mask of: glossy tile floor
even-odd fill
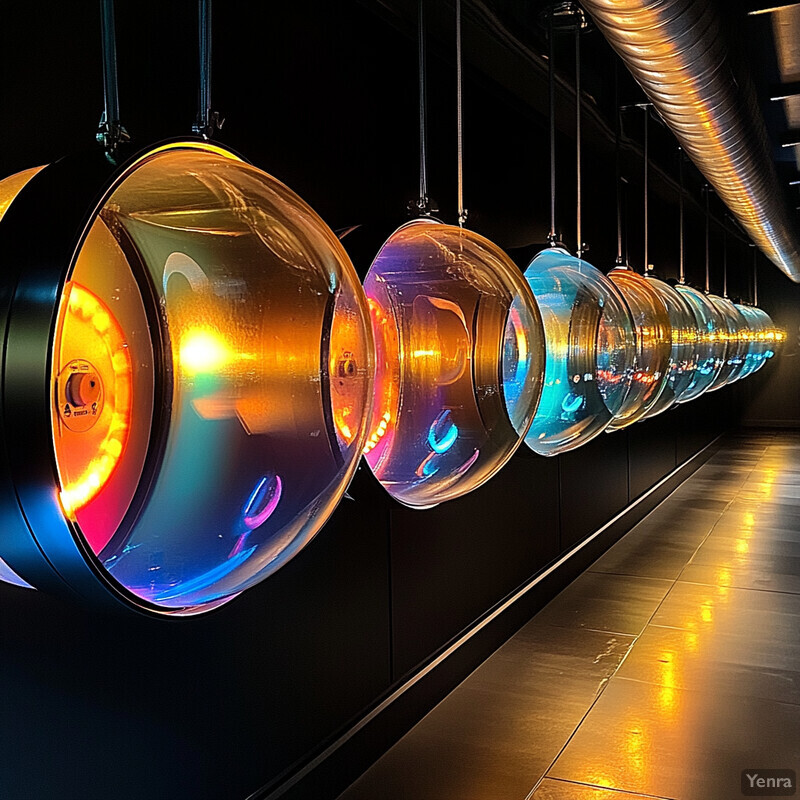
[[[458,687],[343,794],[339,800],[627,800],[665,797],[671,800],[730,800],[741,797],[741,770],[800,769],[800,433],[782,431],[729,436],[714,457],[568,587]]]

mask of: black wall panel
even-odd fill
[[[496,603],[558,555],[558,484],[557,461],[540,458],[524,447],[508,463],[501,474],[468,496],[428,511],[411,510],[394,503],[391,519],[391,553],[394,665],[395,679],[400,677],[448,642]]]
[[[629,487],[630,499],[634,500],[676,467],[677,432],[672,412],[668,410],[653,418],[631,426],[628,430],[629,468]]]
[[[561,549],[565,550],[599,527],[628,504],[628,473],[627,430],[606,434],[602,434],[584,446],[559,457],[561,518]]]

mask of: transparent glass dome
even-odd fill
[[[646,417],[652,417],[672,407],[681,395],[693,381],[696,364],[698,334],[694,315],[686,300],[669,284],[648,274],[647,279],[651,287],[658,293],[668,312],[671,329],[671,351],[667,377],[662,390],[657,399],[648,412]]]
[[[683,284],[679,284],[674,288],[688,304],[694,316],[697,334],[696,368],[691,382],[678,398],[677,402],[682,403],[695,399],[704,393],[712,384],[724,361],[725,343],[721,336],[722,332],[727,330],[723,319],[719,312],[703,292]]]
[[[609,432],[623,428],[643,418],[657,402],[666,383],[669,372],[672,348],[671,327],[668,310],[660,295],[646,278],[626,267],[612,269],[608,277],[618,289],[626,304],[634,327],[636,346],[634,360],[634,369],[631,376],[630,387],[623,403],[608,426]]]
[[[119,174],[93,219],[66,274],[51,338],[51,421],[59,506],[81,548],[104,574],[104,580],[136,607],[169,613],[191,613],[218,605],[266,577],[294,556],[324,524],[346,489],[364,447],[374,371],[374,351],[366,302],[358,278],[338,239],[309,206],[280,182],[214,145],[183,143],[155,149]]]
[[[733,302],[728,299],[711,294],[708,297],[723,317],[726,331],[722,334],[726,341],[725,360],[709,390],[714,391],[735,381],[739,376],[744,365],[748,349],[747,336],[749,327],[745,318]]]
[[[426,219],[407,223],[390,236],[374,260],[364,282],[376,344],[377,364],[372,418],[364,453],[371,470],[393,498],[411,507],[428,507],[466,494],[493,476],[513,454],[531,423],[539,398],[544,361],[544,340],[539,310],[519,270],[498,247],[472,231]]]
[[[787,337],[786,330],[776,325],[770,316],[762,309],[756,307],[755,310],[762,321],[762,328],[766,342],[764,350],[764,361],[769,360],[778,354],[782,349]],[[762,364],[757,369],[764,365],[762,360]]]
[[[786,336],[785,332],[776,327],[769,315],[760,308],[742,304],[736,304],[736,307],[746,320],[748,326],[747,339],[747,349],[743,365],[739,374],[739,378],[747,377],[760,369],[769,358],[773,357],[780,348],[785,340]]]
[[[629,313],[615,286],[595,267],[560,248],[548,248],[535,256],[524,274],[542,311],[547,354],[543,389],[539,406],[525,441],[530,448],[542,455],[555,455],[578,447],[601,433],[622,406],[631,381],[635,348],[635,338]]]

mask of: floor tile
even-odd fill
[[[548,778],[543,781],[532,796],[531,800],[653,800],[653,796],[648,796],[617,791],[610,789]],[[669,800],[665,798],[656,798],[656,800]]]
[[[539,681],[570,677],[588,678],[594,681],[598,691],[617,668],[634,642],[633,636],[579,628],[552,626],[545,623],[537,615],[475,671],[470,677],[471,682],[489,687],[500,684],[522,690],[529,685],[535,686]]]
[[[642,577],[587,572],[582,574],[536,616],[539,621],[551,625],[589,628],[597,630],[636,635],[642,630],[672,584],[667,580]]]
[[[753,562],[758,558],[777,558],[800,559],[800,531],[790,532],[772,531],[771,535],[764,535],[764,530],[734,532],[716,527],[696,551],[691,563],[713,565],[728,565],[743,566]],[[800,573],[800,560],[792,566],[794,571]]]
[[[792,573],[775,572],[772,566],[754,564],[742,567],[730,566],[708,566],[700,564],[687,564],[679,579],[684,582],[771,592],[800,594],[800,575]],[[782,561],[769,561],[770,565],[776,564],[781,565]]]
[[[669,687],[614,677],[549,772],[548,777],[591,784],[613,786],[629,792],[689,800],[731,800],[739,796],[742,769],[796,768],[800,758],[800,706],[767,700]]]
[[[719,692],[800,704],[800,631],[792,638],[777,637],[751,628],[716,630],[713,625],[703,625],[701,617],[693,630],[670,628],[649,625],[637,640],[616,676],[657,684],[666,688],[687,688],[706,692],[712,696]]]
[[[794,594],[728,587],[724,585],[702,585],[682,580],[676,583],[654,616],[651,624],[699,632],[713,628],[717,631],[725,633],[751,632],[755,635],[791,642],[796,641],[800,631],[800,597]],[[706,567],[710,572],[717,568]]]
[[[673,534],[705,535],[712,529],[721,517],[720,512],[701,510],[688,511],[685,505],[677,500],[669,498],[637,525],[638,530],[653,530]]]
[[[644,530],[639,536],[634,530],[621,540],[589,567],[591,571],[628,575],[632,575],[675,580],[689,561],[706,534],[699,535],[694,542],[676,541],[669,535],[654,536],[651,532]]]

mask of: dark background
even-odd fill
[[[43,594],[0,585],[0,796],[11,799],[244,798],[305,762],[506,596],[740,418],[761,424],[798,424],[800,289],[759,257],[760,304],[790,333],[785,353],[749,380],[556,458],[544,460],[523,447],[496,478],[461,500],[421,513],[393,503],[362,465],[349,495],[313,543],[276,575],[213,614],[186,620],[115,619],[58,603]],[[415,3],[342,1],[275,4],[225,1],[215,4],[213,105],[227,118],[219,139],[292,187],[335,229],[358,224],[387,232],[403,221],[418,184]],[[533,4],[505,1],[489,4],[465,2],[465,189],[470,225],[516,255],[521,266],[543,245],[550,220],[544,43]],[[93,145],[102,104],[98,3],[8,3],[0,21],[0,174],[9,174]],[[138,146],[190,132],[196,111],[196,8],[189,0],[120,0],[117,11],[122,119]],[[598,33],[585,39],[584,239],[592,246],[587,258],[606,272],[615,260],[614,108],[642,98],[621,66],[615,94],[616,61]],[[454,48],[451,3],[430,2],[429,93],[430,190],[446,221],[454,222],[456,165]],[[671,135],[653,120],[650,259],[665,278],[678,276],[677,154]],[[566,244],[575,243],[573,44],[564,34],[558,39],[558,221]],[[623,114],[622,170],[627,182],[626,237],[633,266],[642,267],[642,111]],[[723,235],[724,210],[712,197],[711,288],[720,293],[725,238],[731,296],[751,298],[752,253],[731,224]],[[699,175],[687,167],[687,276],[699,284],[704,276],[704,224]]]

